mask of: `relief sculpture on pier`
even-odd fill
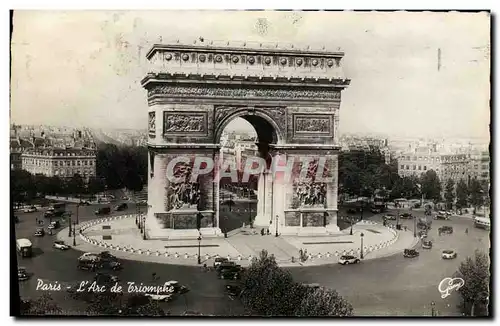
[[[168,209],[196,208],[198,205],[200,198],[200,188],[198,183],[191,180],[192,174],[192,167],[188,164],[177,164],[174,169],[173,175],[173,179],[181,181],[179,182],[171,183],[169,188],[170,198],[169,203],[171,207]]]
[[[165,112],[164,121],[164,133],[202,133],[206,132],[207,128],[206,126],[207,122],[205,114],[182,114],[170,112]]]

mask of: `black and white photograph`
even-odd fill
[[[10,192],[9,196],[11,316],[32,318],[42,316],[203,318],[208,317],[430,317],[481,318],[492,316],[491,232],[492,205],[491,90],[491,11],[482,11],[132,10],[11,10],[10,48]]]

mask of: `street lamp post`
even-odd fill
[[[69,219],[69,232],[68,236],[71,237],[72,231],[72,220],[70,216]]]
[[[436,316],[435,309],[435,303],[433,300],[431,303],[431,316],[434,316],[432,317]]]
[[[79,211],[80,203],[77,203],[76,208],[76,224],[79,224]]]
[[[73,225],[73,246],[76,246],[76,220]]]
[[[202,238],[201,237],[201,232],[198,238],[198,264],[201,264],[201,242]]]
[[[417,231],[416,233],[417,227],[417,220],[416,216],[413,216],[414,224],[414,235],[415,239],[417,236]]]
[[[276,217],[276,232],[275,236],[278,237],[279,236],[278,231],[278,220],[279,216],[277,214]]]
[[[141,217],[143,218],[143,240],[146,240],[147,239],[146,234],[146,218],[145,216]]]
[[[351,217],[349,218],[350,224],[350,235],[353,235],[353,218]]]
[[[361,242],[360,257],[362,259],[364,258],[363,247],[363,239],[364,235],[362,232],[360,235]]]

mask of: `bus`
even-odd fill
[[[488,230],[490,229],[490,219],[485,217],[475,217],[474,220],[474,224],[476,228],[482,228]]]
[[[17,239],[16,244],[18,254],[20,254],[22,258],[27,257],[31,257],[32,255],[32,244],[30,240],[28,239]]]
[[[49,211],[53,211],[51,212],[55,215],[53,216],[61,216],[65,213],[66,209],[66,203],[55,203],[50,206]]]

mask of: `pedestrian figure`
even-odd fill
[[[270,232],[268,228],[266,232],[267,232],[267,235],[270,235]]]
[[[468,228],[466,228],[465,233],[468,234]]]
[[[154,271],[152,274],[152,280],[155,281],[157,276],[156,277],[156,273]]]

